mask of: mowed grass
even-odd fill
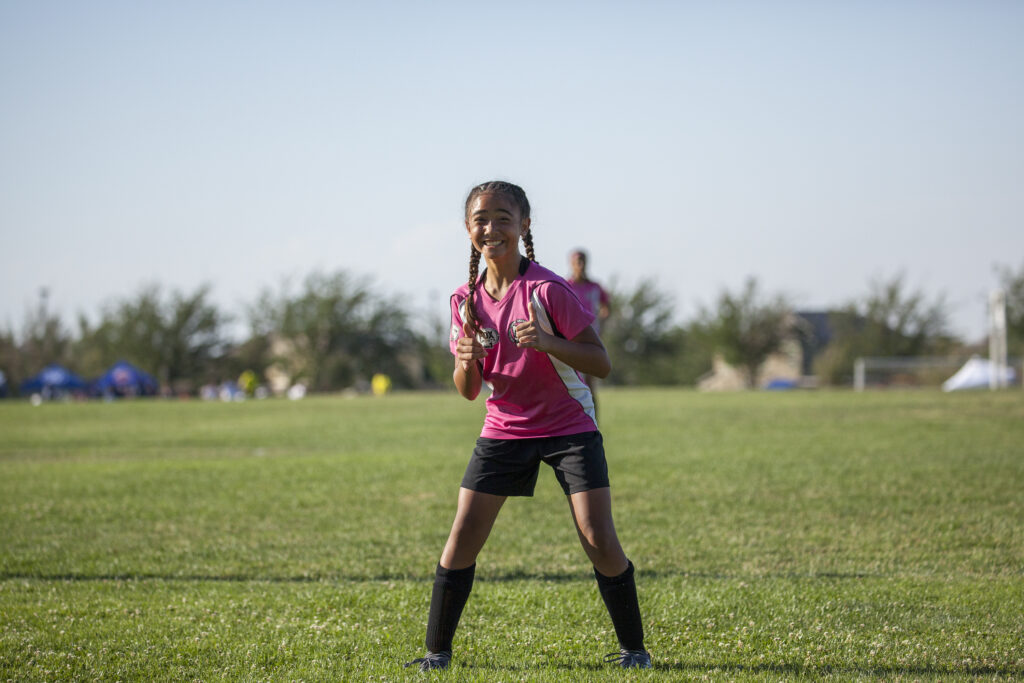
[[[438,679],[479,681],[680,680],[1021,679],[1024,670],[1024,393],[761,393],[710,395],[674,390],[606,390],[599,395],[618,531],[635,565],[654,671],[624,673],[600,662],[617,644],[559,487],[544,469],[534,498],[509,500],[479,561],[476,584],[457,636],[454,665]],[[449,394],[400,394],[381,399],[332,397],[233,404],[147,401],[33,406],[0,402],[0,680],[417,680],[401,663],[420,655],[434,568],[452,519],[459,482],[481,422],[483,406]]]

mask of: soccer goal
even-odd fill
[[[967,358],[933,357],[863,357],[855,359],[854,368],[854,391],[863,391],[866,387],[881,388],[937,387],[964,364]]]
[[[1006,388],[1008,384],[1006,375],[1008,366],[1007,343],[1006,298],[1005,292],[999,288],[991,291],[989,301],[989,359],[993,366],[990,381],[990,389],[997,389]]]
[[[954,372],[963,366],[967,359],[951,357],[861,357],[854,362],[854,389],[861,392],[867,387],[907,387],[939,385]],[[1006,296],[1004,290],[996,289],[990,293],[988,309],[989,327],[989,359],[985,361],[975,358],[972,363],[987,363],[983,372],[988,389],[1005,389],[1024,375],[1024,367],[1019,359],[1007,357],[1007,346]],[[1017,366],[1021,366],[1021,374],[1017,373]]]

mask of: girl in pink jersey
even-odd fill
[[[596,316],[592,326],[600,334],[602,322],[610,316],[610,300],[607,293],[600,284],[590,279],[587,273],[587,253],[580,248],[571,253],[570,258],[571,273],[567,279],[575,294]],[[585,373],[582,378],[590,389],[595,401],[595,411],[596,409],[596,383],[591,375]]]
[[[570,255],[571,272],[567,279],[579,299],[584,303],[588,305],[595,315],[594,327],[600,334],[602,322],[610,316],[610,299],[605,289],[597,282],[591,279],[587,272],[588,255],[581,249],[576,249]]]
[[[455,357],[454,382],[461,395],[474,401],[486,381],[491,389],[484,426],[462,481],[455,520],[437,567],[427,625],[426,656],[407,663],[425,670],[444,668],[450,663],[454,633],[473,584],[475,562],[507,496],[532,496],[541,462],[551,466],[568,499],[581,544],[593,565],[598,586],[614,626],[621,650],[606,658],[626,668],[650,668],[650,657],[643,645],[643,631],[632,564],[626,557],[615,532],[603,442],[596,425],[592,395],[581,375],[608,376],[610,360],[593,326],[594,314],[578,300],[567,281],[534,262],[529,203],[522,189],[510,183],[495,181],[473,187],[465,203],[465,224],[471,244],[470,280],[453,293],[450,346]],[[487,266],[483,275],[477,274],[481,257]],[[525,245],[526,259],[519,252],[519,242]]]

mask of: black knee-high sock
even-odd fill
[[[475,564],[460,570],[447,569],[438,564],[433,588],[426,635],[426,647],[431,652],[451,651],[453,637],[463,609],[472,589],[475,571]]]
[[[609,613],[621,648],[631,650],[643,650],[644,634],[634,578],[634,565],[629,561],[626,571],[616,577],[606,577],[595,569],[595,575],[601,595]]]

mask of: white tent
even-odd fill
[[[978,357],[972,357],[951,377],[943,383],[942,388],[946,392],[960,390],[990,388],[990,379],[995,371],[994,366],[989,360]],[[1014,367],[1004,367],[1006,384],[1012,383],[1015,378]]]

